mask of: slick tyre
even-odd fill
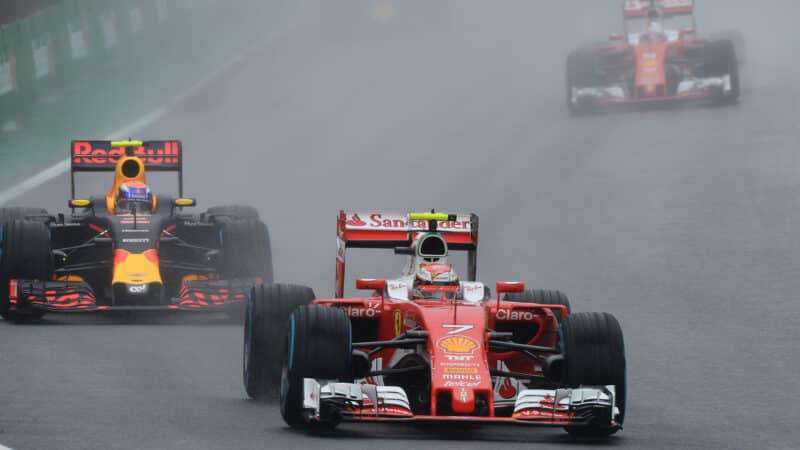
[[[525,303],[543,304],[548,305],[560,305],[565,306],[568,314],[571,312],[570,303],[568,298],[563,292],[555,290],[526,290],[521,293],[509,293],[505,295],[504,300],[509,301]],[[563,320],[561,309],[552,310],[557,317],[559,324]]]
[[[350,381],[352,377],[352,359],[351,324],[349,318],[341,309],[316,305],[309,305],[298,308],[290,317],[281,375],[280,411],[284,421],[292,428],[303,428],[309,425],[302,409],[304,378],[329,380]],[[327,419],[335,421],[331,425],[335,425],[336,417]]]
[[[36,310],[9,312],[9,283],[11,279],[48,280],[52,277],[53,267],[49,227],[44,223],[37,221],[16,220],[2,225],[2,239],[0,243],[2,250],[0,262],[0,316],[7,320],[18,321],[40,318],[44,313]]]
[[[561,343],[564,356],[564,366],[563,383],[566,388],[587,385],[601,386],[615,385],[615,402],[619,412],[614,418],[615,426],[609,426],[611,417],[601,418],[583,427],[567,427],[565,431],[575,436],[597,437],[611,435],[620,430],[624,421],[626,402],[626,364],[623,334],[620,326],[615,317],[607,313],[575,313],[566,317],[561,324]]]
[[[302,286],[282,284],[268,284],[254,287],[248,300],[245,315],[243,358],[243,380],[246,392],[250,398],[263,401],[277,399],[280,386],[283,347],[288,331],[287,327],[291,313],[300,306],[309,304],[316,298],[312,288]]]
[[[267,226],[259,220],[255,219],[225,221],[221,226],[221,247],[218,265],[220,275],[225,279],[262,278],[265,283],[273,282],[273,269],[270,236]]]

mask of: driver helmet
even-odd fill
[[[451,265],[440,263],[422,263],[418,268],[415,275],[414,284],[414,297],[420,299],[438,299],[447,298],[451,299],[455,298],[460,286],[459,277],[453,269]]]
[[[648,34],[655,35],[659,35],[664,34],[664,28],[661,22],[659,21],[653,21],[649,23],[648,28],[647,30]]]
[[[645,32],[649,36],[654,38],[660,35],[664,35],[664,28],[662,22],[661,12],[657,8],[653,8],[648,11],[647,22],[647,26]]]
[[[135,210],[143,212],[150,211],[153,203],[153,196],[149,187],[144,183],[136,181],[130,181],[120,185],[116,201],[116,207],[118,212],[131,212]],[[136,205],[141,205],[142,207],[136,208]]]

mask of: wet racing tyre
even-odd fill
[[[525,303],[530,303],[550,305],[561,305],[566,307],[567,315],[571,312],[569,299],[563,292],[555,290],[540,290],[526,290],[521,293],[511,293],[505,294],[504,300],[509,301]],[[552,311],[556,316],[559,323],[563,320],[560,308]]]
[[[212,207],[207,210],[205,214],[207,218],[214,220],[224,219],[243,220],[257,220],[261,218],[257,209],[251,206],[235,205],[227,205],[223,206]]]
[[[309,424],[302,411],[304,378],[329,380],[352,381],[352,360],[351,323],[343,309],[316,305],[298,307],[290,318],[282,367],[281,376],[280,411],[285,423],[294,428],[303,428]]]
[[[0,227],[4,224],[12,222],[16,220],[24,220],[45,221],[49,218],[49,214],[45,209],[39,208],[17,207],[5,207],[0,209]]]
[[[0,316],[7,320],[18,321],[22,320],[40,318],[44,313],[40,310],[18,311],[13,313],[9,311],[9,283],[11,279],[50,280],[53,272],[53,263],[50,238],[50,230],[44,222],[36,221],[16,220],[2,225],[0,236],[0,307]]]
[[[607,436],[615,433],[621,429],[624,421],[626,404],[626,363],[623,334],[620,325],[613,315],[606,313],[575,313],[566,317],[561,324],[561,343],[564,356],[564,366],[563,383],[564,387],[615,385],[615,404],[619,411],[613,419],[617,425],[611,426],[607,420],[612,418],[608,417],[580,427],[567,427],[566,431],[572,435],[591,437]]]
[[[266,283],[273,282],[273,269],[270,238],[267,226],[259,220],[255,219],[233,220],[221,224],[221,248],[218,263],[219,275],[224,279],[260,278]]]
[[[740,80],[738,63],[735,46],[733,42],[729,40],[721,40],[707,43],[705,47],[704,60],[702,71],[704,76],[713,77],[719,77],[730,76],[731,89],[727,94],[721,91],[716,101],[719,104],[730,104],[738,101],[740,94]]]
[[[280,387],[281,369],[283,348],[288,330],[287,326],[290,316],[295,309],[303,305],[307,305],[315,299],[315,294],[311,288],[303,286],[283,284],[267,284],[254,287],[248,300],[245,314],[243,360],[243,378],[245,389],[249,397],[258,400],[277,399]]]
[[[594,55],[590,52],[584,51],[573,51],[568,56],[566,64],[566,100],[567,106],[571,114],[576,115],[581,115],[591,112],[591,105],[585,102],[573,102],[573,89],[587,87],[592,87],[598,84],[595,69]]]

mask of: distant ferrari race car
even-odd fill
[[[487,286],[476,280],[478,217],[473,214],[392,214],[377,212],[341,212],[338,221],[338,251],[336,265],[336,299],[315,299],[312,290],[298,286],[276,285],[256,287],[249,301],[246,316],[244,350],[244,384],[249,395],[258,398],[279,390],[281,415],[291,427],[303,428],[317,424],[334,426],[343,421],[369,422],[414,421],[509,423],[525,425],[558,426],[575,435],[604,436],[622,429],[626,403],[626,365],[622,331],[614,316],[604,313],[571,313],[568,298],[558,291],[526,290],[522,282],[497,282],[494,297]],[[392,280],[358,279],[355,287],[371,292],[363,298],[344,298],[345,253],[348,248],[384,248],[409,257],[401,277]],[[467,251],[467,279],[460,279],[448,261],[449,251]]]
[[[571,112],[577,114],[590,112],[602,107],[673,102],[693,100],[706,100],[720,104],[738,101],[740,91],[739,68],[734,43],[728,39],[713,40],[698,38],[694,13],[694,0],[626,0],[623,6],[625,34],[611,34],[611,42],[572,52],[567,58],[566,79],[567,106]]]
[[[0,208],[0,313],[5,319],[18,320],[41,317],[45,312],[80,312],[114,310],[175,310],[243,312],[246,297],[252,285],[272,281],[271,251],[268,230],[253,207],[232,206],[212,208],[201,214],[189,214],[182,210],[195,205],[195,199],[183,198],[182,175],[183,152],[180,141],[124,142],[74,141],[71,148],[72,213],[53,216],[41,208]],[[114,172],[113,184],[105,196],[85,199],[75,198],[75,172]],[[178,172],[180,197],[155,196],[146,183],[146,170]]]

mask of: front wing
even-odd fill
[[[687,79],[680,82],[675,95],[662,95],[647,97],[633,97],[629,91],[622,86],[576,87],[572,89],[570,100],[574,105],[587,104],[600,107],[607,106],[640,105],[663,103],[675,103],[696,100],[713,99],[728,96],[732,91],[732,84],[730,76],[715,78],[699,78]]]
[[[121,310],[135,311],[164,310],[200,311],[212,312],[229,310],[232,306],[245,303],[251,286],[255,283],[248,280],[200,280],[188,282],[181,290],[178,298],[170,299],[169,303],[158,305],[139,305],[127,301],[125,305],[99,304],[97,297],[90,284],[83,282],[24,280],[10,280],[9,301],[11,310],[40,310],[50,312],[72,313]]]
[[[572,389],[525,389],[518,394],[512,416],[450,416],[416,415],[411,411],[409,399],[401,387],[345,383],[322,383],[313,379],[304,379],[303,409],[309,422],[324,422],[335,420],[373,422],[410,421],[510,423],[525,425],[552,426],[580,426],[606,422],[611,426],[617,425],[612,419],[619,414],[615,403],[615,386],[584,386]]]

